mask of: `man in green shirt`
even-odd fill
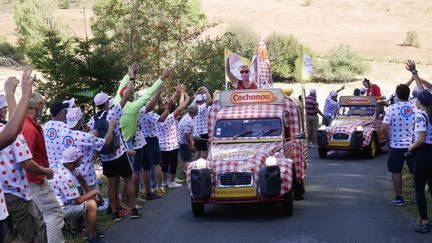
[[[127,101],[123,109],[123,113],[120,120],[120,127],[124,138],[128,143],[133,140],[136,131],[137,125],[137,120],[138,114],[141,108],[145,106],[152,96],[162,87],[163,81],[170,77],[172,72],[171,68],[167,68],[156,82],[145,92],[143,96],[138,99],[134,101]],[[118,89],[115,97],[114,104],[118,104],[120,101],[123,94],[126,89],[129,82],[134,81],[137,73],[137,68],[135,64],[134,64],[129,67],[128,73],[122,80]],[[132,100],[134,95],[134,91],[132,91],[131,98]],[[132,150],[130,146],[129,150]]]

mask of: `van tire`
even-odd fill
[[[204,215],[204,203],[196,203],[192,201],[192,198],[191,200],[191,204],[192,212],[195,218],[196,217],[203,217]]]
[[[293,213],[293,193],[291,189],[290,191],[285,194],[284,195],[283,208],[283,212],[286,217],[291,217]]]

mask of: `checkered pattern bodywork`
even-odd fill
[[[371,140],[374,131],[377,131],[377,128],[381,127],[382,121],[380,120],[335,120],[330,127],[327,128],[327,135],[328,141],[332,141],[332,136],[337,133],[342,133],[350,135],[356,131],[356,128],[360,126],[363,127],[363,146],[368,146]]]
[[[294,165],[297,179],[302,180],[305,176],[305,172],[308,158],[307,153],[307,147],[303,141],[304,140],[292,138],[297,134],[302,133],[301,115],[299,107],[299,102],[286,96],[284,105],[247,105],[227,107],[221,107],[219,100],[215,101],[210,109],[208,123],[209,145],[209,153],[208,162],[209,168],[213,170],[212,177],[212,198],[214,195],[214,190],[216,186],[216,176],[223,173],[230,172],[249,172],[255,174],[254,185],[258,186],[258,174],[261,167],[265,165],[266,158],[270,156],[276,156],[283,180],[281,193],[287,193],[291,188],[293,175],[292,174],[292,166]],[[257,142],[253,143],[246,143],[248,139],[259,139],[257,138],[237,138],[238,143],[222,143],[228,138],[214,138],[214,128],[217,120],[222,119],[241,119],[270,118],[277,117],[282,118],[285,128],[290,129],[284,133],[289,134],[292,139],[286,140],[284,135],[282,141],[262,143]],[[187,177],[190,192],[190,170],[196,168],[194,162],[189,165]],[[246,142],[242,143],[242,139]]]

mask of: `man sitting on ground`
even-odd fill
[[[100,192],[93,190],[88,191],[85,195],[80,195],[78,188],[80,185],[77,180],[75,175],[80,173],[76,171],[77,166],[81,164],[83,155],[80,149],[76,147],[71,147],[64,150],[61,162],[54,174],[53,180],[51,182],[52,186],[63,209],[65,218],[67,219],[76,218],[84,215],[86,228],[88,234],[88,238],[87,242],[96,243],[96,242],[101,243],[106,242],[99,238],[96,233],[96,225],[97,205],[94,199],[95,197],[100,196]]]

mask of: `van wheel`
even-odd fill
[[[379,151],[379,146],[380,146],[375,135],[374,134],[367,148],[367,155],[369,159],[371,159],[375,158],[375,157]]]
[[[191,200],[191,204],[192,210],[194,217],[203,217],[204,215],[204,203],[196,203]]]
[[[283,207],[283,211],[284,215],[288,217],[292,216],[293,212],[293,193],[291,189],[290,191],[285,194],[284,196]]]
[[[327,156],[328,150],[323,148],[318,148],[319,157],[323,159],[325,159]]]

